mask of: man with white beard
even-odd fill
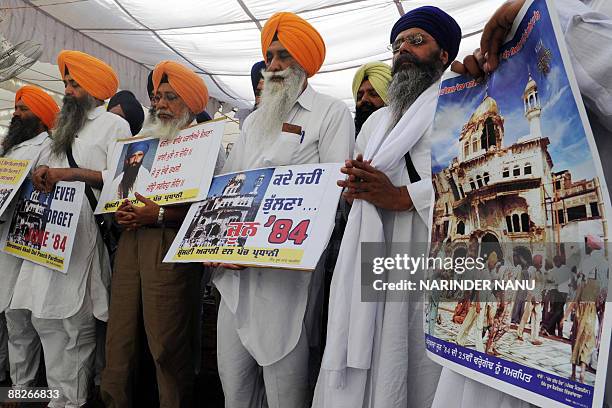
[[[125,200],[115,214],[116,221],[126,229],[121,236],[116,255],[115,269],[112,278],[112,291],[106,347],[107,363],[102,375],[102,397],[107,407],[134,407],[132,381],[138,358],[139,320],[144,323],[147,340],[156,368],[160,408],[190,407],[195,376],[194,357],[199,344],[197,338],[199,319],[199,294],[202,266],[194,263],[163,263],[163,259],[175,237],[190,205],[161,206],[143,196],[136,189],[135,197],[145,205],[138,207]],[[140,135],[156,137],[162,140],[172,140],[184,129],[193,124],[197,113],[204,110],[208,101],[208,91],[204,82],[196,73],[173,61],[163,61],[156,65],[152,75],[154,90],[156,119],[148,122]],[[220,145],[214,173],[223,167],[225,155]],[[133,152],[147,153],[139,142]]]
[[[50,407],[81,406],[86,402],[90,381],[92,377],[96,343],[96,318],[103,321],[107,320],[108,300],[108,286],[110,279],[110,262],[89,201],[84,197],[80,212],[70,262],[65,274],[28,261],[23,261],[10,306],[10,314],[21,312],[23,320],[29,318],[39,337],[44,353],[48,387],[60,389],[60,397],[50,402]],[[64,50],[58,56],[58,64],[65,86],[65,97],[53,131],[52,142],[39,162],[40,166],[33,173],[33,183],[37,189],[50,192],[58,181],[80,181],[86,183],[86,189],[101,189],[103,173],[110,165],[111,158],[109,153],[114,148],[116,139],[130,136],[129,124],[118,116],[105,111],[104,100],[115,94],[118,86],[117,76],[110,66],[92,56],[76,51]],[[70,167],[70,155],[79,168]],[[29,354],[28,359],[37,358]]]
[[[433,193],[431,178],[430,135],[437,102],[440,77],[457,54],[461,37],[461,30],[453,18],[437,7],[425,6],[408,12],[395,23],[390,38],[393,59],[392,78],[388,91],[389,105],[374,112],[364,124],[356,142],[356,159],[347,161],[342,171],[348,178],[337,183],[345,189],[344,196],[352,205],[333,278],[330,296],[326,347],[312,408],[397,408],[430,406],[441,368],[427,357],[424,336],[422,298],[411,299],[409,294],[380,293],[379,302],[361,302],[362,282],[360,278],[362,242],[381,242],[388,249],[391,243],[412,243],[406,254],[420,257],[428,241],[429,210]],[[388,281],[406,278],[402,271],[391,271],[387,274]]]
[[[237,266],[228,265],[218,270],[213,280],[222,297],[218,318],[218,336],[217,347],[219,372],[225,396],[225,406],[230,408],[258,406],[265,391],[268,406],[272,408],[300,408],[309,406],[314,381],[310,383],[309,361],[320,358],[313,351],[319,344],[319,327],[322,302],[321,293],[325,254],[323,254],[314,272],[308,273],[300,271],[265,268],[249,268],[239,271]],[[319,71],[325,56],[325,45],[319,33],[306,21],[292,13],[277,13],[268,20],[262,31],[262,50],[266,63],[261,104],[245,121],[239,138],[231,152],[223,172],[234,172],[261,167],[319,163],[341,162],[353,153],[354,125],[348,108],[340,101],[314,91],[307,79]]]
[[[9,353],[12,382],[14,387],[34,386],[40,358],[40,344],[37,334],[31,324],[28,311],[8,309],[12,297],[15,284],[23,261],[19,258],[5,253],[0,253],[0,332],[0,383],[4,381],[5,369],[9,367]],[[40,88],[27,85],[18,90],[15,95],[15,109],[6,137],[2,140],[0,157],[21,160],[32,160],[32,169],[37,167],[41,152],[46,149],[51,142],[48,132],[54,124],[59,108],[53,98]],[[8,229],[15,204],[15,199],[0,218],[0,235],[4,227]],[[6,311],[11,330],[9,338],[4,315]]]
[[[612,166],[605,164],[605,159],[612,154],[612,78],[609,67],[609,57],[612,53],[612,16],[601,13],[592,7],[597,5],[605,10],[609,6],[609,2],[584,0],[555,0],[555,6],[578,86],[585,105],[601,161],[609,193],[612,188]],[[444,408],[450,405],[460,408],[467,408],[477,405],[483,408],[527,408],[533,405],[495,388],[485,385],[446,368],[442,372],[433,406],[437,408]],[[483,77],[486,72],[491,72],[498,68],[500,61],[499,51],[518,14],[526,0],[510,0],[500,6],[486,24],[481,38],[480,47],[462,61],[453,63],[452,70],[461,74],[468,74],[477,78]],[[608,358],[607,379],[605,384],[604,407],[612,407],[612,359]],[[606,301],[608,311],[611,302]],[[599,366],[607,363],[600,361]]]

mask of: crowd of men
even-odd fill
[[[432,193],[430,136],[442,73],[448,68],[477,77],[497,68],[499,46],[525,0],[509,0],[494,14],[484,30],[480,49],[460,63],[455,60],[463,33],[454,18],[438,8],[427,5],[407,12],[390,29],[391,68],[382,62],[367,63],[356,73],[352,88],[357,110],[353,119],[345,103],[316,91],[307,81],[322,67],[326,53],[325,41],[312,25],[293,13],[275,13],[261,30],[262,61],[253,67],[253,87],[257,106],[242,124],[241,133],[227,160],[220,149],[214,174],[261,167],[344,161],[338,185],[344,189],[337,219],[343,223],[312,273],[224,264],[174,264],[161,262],[187,213],[187,206],[160,206],[140,194],[137,182],[147,147],[137,143],[126,158],[120,178],[111,173],[111,155],[118,139],[139,135],[169,140],[202,118],[209,96],[202,78],[177,62],[161,61],[150,75],[151,108],[145,121],[141,107],[129,91],[120,91],[116,73],[103,61],[78,51],[61,51],[57,61],[66,90],[61,109],[42,89],[27,85],[16,93],[14,118],[2,143],[2,157],[33,160],[32,181],[38,190],[50,192],[58,181],[82,181],[86,186],[71,260],[66,274],[0,252],[0,317],[0,340],[8,339],[8,362],[12,387],[34,386],[42,352],[48,387],[61,389],[61,396],[51,401],[49,407],[76,407],[86,405],[94,384],[99,386],[102,401],[109,407],[139,406],[134,397],[134,374],[138,361],[141,323],[153,358],[161,408],[190,407],[199,360],[200,284],[204,269],[213,270],[212,282],[220,294],[217,330],[217,359],[226,407],[323,408],[480,407],[524,407],[526,402],[441,367],[426,356],[423,332],[423,302],[413,301],[396,302],[383,297],[377,302],[361,302],[361,242],[427,242]],[[601,155],[612,152],[612,78],[607,67],[591,66],[581,53],[593,42],[610,51],[612,21],[577,0],[558,0],[560,18]],[[123,202],[114,216],[122,231],[119,242],[112,246],[92,209],[104,183],[112,183],[121,199],[133,193],[143,206]],[[612,180],[612,166],[603,165],[608,181]]]

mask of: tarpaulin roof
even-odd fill
[[[173,59],[184,63],[202,75],[213,97],[238,108],[246,108],[252,105],[253,97],[249,75],[252,64],[262,59],[260,44],[260,31],[267,18],[277,11],[291,11],[306,19],[320,32],[326,43],[327,55],[321,71],[310,80],[315,89],[343,100],[352,107],[351,81],[355,70],[364,63],[375,60],[390,61],[392,55],[386,48],[391,27],[403,12],[429,3],[444,9],[459,22],[464,35],[460,55],[464,55],[477,47],[483,25],[503,0],[363,0],[343,1],[321,0],[102,0],[5,0],[3,33],[13,44],[29,38],[41,43],[46,48],[41,61],[55,63],[56,54],[63,48],[81,49],[108,61],[120,74],[121,88],[133,90],[145,103],[145,82],[147,71],[162,59]]]

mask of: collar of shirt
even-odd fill
[[[88,112],[87,116],[88,118],[88,120],[94,120],[104,113],[105,111],[106,113],[106,107],[105,109],[104,105],[102,105],[95,108]]]
[[[309,111],[312,111],[312,109],[315,97],[315,93],[314,89],[309,85],[311,84],[307,84],[306,88],[304,90],[298,98],[297,101],[303,108]]]
[[[30,146],[37,146],[42,144],[48,136],[48,132],[44,131],[42,132],[36,136],[17,145],[13,147],[13,149]]]

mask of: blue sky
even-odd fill
[[[29,200],[34,189],[33,185],[30,178],[27,178],[24,182],[21,188],[20,193],[20,197],[27,197]],[[38,196],[38,202],[42,204],[43,202],[48,208],[52,201],[53,193],[49,194],[41,192]]]
[[[258,196],[254,202],[259,202],[263,196],[274,172],[275,168],[265,168],[261,169],[245,171],[246,179],[245,183],[241,191],[245,193],[252,191],[258,177],[263,173],[265,176],[262,186],[260,187]],[[217,195],[221,195],[227,183],[236,173],[232,173],[214,177],[207,196]]]
[[[526,14],[513,39],[503,47],[502,52],[516,45],[525,30],[534,10],[539,9],[542,17],[536,23],[527,41],[521,51],[502,62],[497,71],[488,80],[488,94],[496,100],[504,120],[504,146],[508,146],[529,133],[529,124],[523,113],[523,94],[530,73],[537,84],[542,111],[541,120],[542,134],[550,140],[549,151],[554,163],[553,172],[567,169],[572,172],[574,180],[594,177],[595,171],[590,158],[591,154],[587,140],[562,62],[546,7],[543,1],[535,1]],[[472,88],[441,96],[438,103],[438,110],[434,125],[432,144],[432,168],[434,175],[447,166],[451,160],[458,155],[458,140],[461,129],[482,100],[487,89],[487,83]],[[537,68],[536,46],[540,41],[552,52],[551,69],[548,74],[541,73]],[[470,81],[465,77],[456,77],[443,82],[443,87]]]

